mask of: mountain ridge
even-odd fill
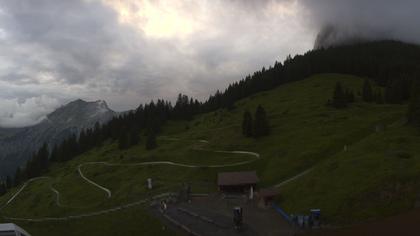
[[[0,128],[0,176],[12,175],[16,168],[24,164],[31,156],[43,143],[47,143],[50,148],[59,143],[70,135],[79,133],[82,129],[91,128],[98,122],[102,124],[110,120],[119,113],[110,109],[104,100],[88,101],[77,99],[66,104],[58,108],[46,116],[40,123],[30,126],[18,128]]]

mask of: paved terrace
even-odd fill
[[[287,221],[283,219],[280,215],[271,208],[265,209],[259,208],[255,201],[248,201],[243,197],[225,198],[219,194],[216,194],[205,197],[194,197],[191,203],[185,203],[169,204],[165,214],[160,213],[157,206],[152,211],[161,218],[169,227],[188,232],[192,235],[201,236],[228,236],[232,235],[255,236],[289,236],[294,235],[294,231]],[[243,207],[244,227],[240,232],[236,231],[233,226],[233,214],[232,210],[234,206],[239,206]]]

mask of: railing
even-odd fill
[[[289,215],[280,207],[273,203],[272,205],[273,209],[281,215],[284,219],[290,223],[292,223],[292,221]]]

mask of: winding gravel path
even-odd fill
[[[6,207],[11,204],[20,193],[32,182],[44,179],[51,179],[51,177],[45,176],[41,177],[39,177],[33,178],[25,182],[19,190],[14,193],[10,199],[1,207],[0,206],[0,210],[4,209]],[[50,184],[50,189],[56,196],[55,201],[57,206],[62,207],[69,207],[64,205],[60,203],[60,195],[59,191],[52,186],[52,184]]]
[[[60,203],[60,194],[58,190],[56,189],[51,185],[50,184],[50,188],[53,193],[54,191],[55,196],[56,194],[56,199],[55,199],[57,206],[62,207],[66,207]]]
[[[219,153],[250,155],[253,159],[230,164],[210,165],[193,165],[168,161],[138,162],[140,163],[120,163],[98,162],[88,162],[80,164],[77,169],[80,177],[90,184],[100,189],[106,193],[107,198],[111,198],[112,194],[111,190],[95,182],[84,175],[82,169],[84,166],[93,165],[120,166],[142,166],[161,165],[165,165],[188,168],[220,168],[244,165],[255,161],[260,158],[260,154],[255,152],[243,151],[208,150],[196,148],[195,150]],[[112,212],[145,203],[149,200],[144,199],[139,201],[103,210],[83,214],[60,217],[23,218],[20,218],[3,216],[4,219],[36,222],[55,221],[64,221],[72,219],[76,219],[86,217],[95,216]],[[50,177],[39,177],[28,180],[0,209],[1,210],[7,206],[32,182],[42,179],[50,179]],[[60,194],[58,190],[54,188],[51,183],[50,190],[56,195],[55,201],[58,207],[68,207],[60,203]],[[161,137],[163,139],[170,141],[178,141],[181,139]],[[210,142],[206,140],[195,140],[198,142],[203,144],[207,144]],[[165,193],[152,197],[157,198],[173,193]]]
[[[192,165],[183,163],[179,163],[170,161],[154,161],[150,162],[128,163],[120,163],[98,162],[89,162],[83,163],[78,166],[78,172],[81,177],[86,181],[92,185],[100,189],[105,192],[108,198],[112,198],[112,191],[109,189],[99,184],[88,178],[83,174],[82,169],[83,166],[92,165],[120,166],[143,166],[162,165],[166,165],[179,167],[190,168],[218,168],[238,166],[247,164],[255,161],[260,158],[260,154],[255,152],[243,151],[235,151],[215,150],[211,150],[196,148],[194,150],[211,152],[218,153],[237,154],[248,155],[254,158],[246,161],[237,162],[237,163],[214,165]],[[181,139],[162,136],[161,135],[160,139],[171,141],[180,141]],[[200,143],[207,144],[210,142],[202,139],[203,140],[192,140]]]
[[[88,183],[96,187],[105,192],[108,198],[112,198],[112,191],[109,189],[97,183],[85,176],[82,170],[84,166],[94,165],[117,166],[141,166],[164,165],[188,168],[218,168],[238,166],[248,164],[260,159],[260,154],[255,152],[243,151],[212,150],[200,148],[194,148],[194,150],[218,153],[234,154],[247,155],[252,157],[252,159],[244,161],[229,164],[209,165],[194,165],[169,161],[154,161],[150,162],[128,163],[91,162],[88,162],[78,165],[77,169],[80,176],[83,179]],[[4,219],[9,220],[36,222],[59,221],[67,221],[69,220],[95,216],[106,214],[143,204],[149,201],[151,199],[143,199],[138,201],[106,209],[82,214],[59,217],[24,218],[3,216]],[[38,177],[28,180],[0,209],[1,210],[10,205],[23,190],[32,182],[43,179],[50,179],[50,177]],[[58,207],[68,208],[69,206],[63,205],[60,201],[60,192],[50,184],[50,189],[55,195],[55,202]],[[312,168],[301,173],[274,186],[276,189],[312,171]],[[151,198],[156,199],[167,196],[174,193],[162,193]],[[180,139],[174,138],[162,137],[160,138],[169,141],[180,141]],[[203,144],[207,144],[210,142],[206,140],[197,140],[195,141]]]
[[[24,185],[14,194],[12,196],[1,208],[0,206],[0,210],[4,209],[7,206],[24,190],[27,186],[28,184],[37,180],[43,179],[47,179],[51,177],[36,177],[38,178],[33,178],[24,183]]]
[[[102,215],[129,208],[147,203],[151,199],[143,199],[138,201],[110,208],[103,210],[86,213],[82,214],[65,216],[61,217],[47,217],[31,218],[27,218],[11,217],[3,216],[3,219],[10,220],[22,221],[35,222],[40,222],[61,221],[65,221],[82,218],[95,216]],[[175,194],[173,193],[163,193],[152,197],[152,201],[163,197],[169,196]]]
[[[81,169],[82,166],[92,164],[98,164],[102,162],[87,162],[89,163],[80,164],[78,167],[78,172],[81,177],[82,178],[89,183],[94,186],[106,192],[108,198],[110,198],[112,195],[111,191],[108,189],[98,184],[86,177],[84,175]]]
[[[282,186],[294,181],[295,180],[309,173],[314,169],[312,168],[310,168],[302,172],[297,175],[294,176],[279,183],[273,186],[274,188],[278,188],[282,187]]]

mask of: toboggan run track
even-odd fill
[[[84,175],[82,169],[83,166],[94,165],[119,166],[142,166],[165,165],[188,168],[218,168],[238,166],[248,164],[260,159],[260,154],[255,152],[243,151],[208,150],[206,149],[197,148],[193,150],[220,153],[250,155],[253,159],[247,161],[243,161],[235,163],[219,165],[193,165],[168,161],[141,162],[137,163],[119,163],[97,162],[88,162],[78,165],[77,170],[81,178],[85,180],[88,183],[98,188],[106,193],[107,198],[111,198],[112,194],[111,190],[95,182]],[[11,220],[36,222],[57,221],[64,221],[106,214],[146,203],[149,199],[144,199],[134,202],[103,210],[82,214],[65,216],[63,217],[52,217],[30,218],[20,218],[3,216],[4,219]],[[28,180],[0,209],[0,211],[6,207],[32,182],[43,179],[50,179],[50,177],[39,177]],[[51,184],[50,189],[56,196],[56,205],[60,207],[69,207],[60,203],[60,193]],[[296,176],[282,182],[274,187],[279,187],[286,183],[294,180],[309,172],[311,170],[307,170]],[[174,193],[162,193],[151,198],[156,199],[173,194]],[[161,137],[161,139],[169,141],[179,141],[180,139],[175,138]],[[208,144],[208,140],[196,140],[200,143]]]

